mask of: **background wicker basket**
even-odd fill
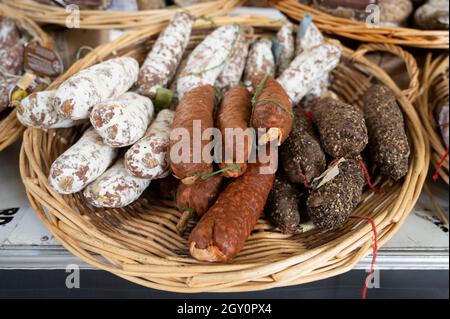
[[[368,27],[365,23],[344,18],[333,16],[329,14],[300,3],[296,0],[270,0],[270,4],[292,18],[298,21],[302,20],[305,14],[310,14],[314,16],[314,21],[321,30],[330,34],[334,34],[364,42],[375,43],[387,43],[421,48],[436,49],[449,49],[449,32],[445,30],[431,31],[400,27],[391,27],[385,26],[374,28]]]
[[[145,195],[137,202],[123,209],[95,209],[87,205],[80,194],[61,196],[50,187],[47,176],[52,161],[75,141],[80,132],[80,128],[44,131],[33,129],[26,129],[20,159],[21,175],[30,201],[37,213],[64,247],[88,263],[138,284],[158,289],[179,292],[192,292],[213,291],[218,292],[251,291],[298,284],[322,279],[348,271],[362,258],[372,252],[373,237],[371,224],[354,218],[343,228],[335,232],[323,233],[313,230],[300,235],[290,236],[279,233],[264,219],[260,220],[242,252],[229,264],[207,264],[196,261],[189,256],[186,237],[178,237],[175,227],[180,215],[172,202],[156,200],[150,193]],[[356,210],[355,215],[373,218],[377,228],[379,244],[383,245],[395,234],[415,204],[421,191],[428,168],[429,158],[420,120],[407,95],[418,88],[402,92],[383,70],[366,59],[362,54],[372,47],[367,46],[356,52],[345,48],[345,56],[334,74],[333,91],[346,101],[361,105],[361,97],[373,81],[382,82],[394,91],[405,116],[412,147],[412,153],[409,173],[402,182],[395,183],[376,177],[376,184],[381,190],[377,195],[368,190],[364,196],[365,200]],[[72,66],[51,88],[55,88],[65,79],[82,69],[110,56],[114,53],[136,57],[141,60],[161,27],[154,26],[129,33],[109,44],[102,45]],[[255,35],[270,35],[281,26],[280,22],[260,17],[215,17],[213,26],[236,23],[255,26]],[[198,21],[191,40],[191,48],[211,30],[211,25],[204,21]],[[409,58],[410,70],[417,70],[414,60]]]
[[[80,28],[85,29],[119,29],[143,27],[167,22],[178,10],[172,9],[147,10],[135,12],[108,11],[102,10],[80,10]],[[29,18],[39,23],[55,24],[65,26],[68,17],[71,13],[60,7],[42,4],[32,0],[2,0],[9,6],[20,11]],[[246,0],[211,0],[211,1],[188,6],[179,10],[185,10],[198,17],[211,15],[216,16],[227,14],[232,9],[244,3]]]
[[[42,30],[36,23],[16,11],[11,9],[0,3],[0,16],[6,16],[12,19],[14,19],[21,30],[26,32],[43,47],[52,47],[52,40]],[[16,110],[12,110],[5,118],[0,120],[0,151],[1,151],[16,141],[21,135],[25,128],[21,124],[16,117]]]
[[[428,54],[423,70],[421,93],[416,103],[418,111],[421,117],[431,149],[431,165],[435,171],[443,158],[442,166],[437,173],[448,186],[449,182],[449,160],[448,156],[444,157],[446,151],[446,147],[441,135],[439,125],[436,119],[436,109],[445,103],[449,98],[449,84],[448,79],[449,59],[449,55],[442,55],[434,59],[432,54]]]

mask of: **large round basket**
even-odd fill
[[[48,47],[52,47],[52,41],[38,25],[31,20],[16,11],[11,9],[0,3],[0,16],[5,16],[15,20],[16,23],[22,32],[28,33],[32,39],[38,42],[41,46]],[[4,118],[0,120],[0,151],[1,151],[16,141],[21,135],[25,129],[17,119],[16,116],[16,110],[14,109]]]
[[[210,16],[217,16],[227,14],[229,11],[245,2],[244,0],[213,0],[176,9],[172,8],[167,9],[147,10],[135,12],[112,11],[98,10],[79,10],[76,14],[79,18],[79,25],[74,26],[73,16],[74,12],[61,7],[42,4],[32,0],[4,0],[3,2],[14,9],[19,10],[28,17],[39,23],[55,24],[68,27],[74,27],[84,29],[123,29],[144,27],[163,23],[168,21],[177,12],[181,10],[187,11],[193,15],[199,17],[203,16],[207,19]]]
[[[350,19],[334,16],[311,7],[300,3],[296,0],[270,0],[271,5],[288,15],[290,17],[298,21],[302,20],[305,14],[313,15],[314,21],[321,30],[327,33],[349,38],[363,42],[376,43],[386,43],[414,47],[432,49],[449,49],[449,32],[446,30],[424,30],[401,27],[392,27],[388,26],[372,27],[362,22],[356,21]]]
[[[430,155],[432,167],[437,173],[436,177],[440,176],[445,183],[449,184],[449,159],[446,155],[446,147],[440,131],[439,124],[436,119],[436,111],[443,103],[448,102],[449,96],[449,81],[448,77],[449,59],[449,55],[442,55],[434,59],[431,53],[427,57],[424,68],[423,67],[421,94],[418,98],[416,103],[419,114],[422,120],[431,149]],[[443,125],[448,125],[448,123],[443,123]]]
[[[173,202],[159,200],[148,194],[132,205],[121,209],[95,209],[87,205],[80,194],[61,196],[50,187],[47,176],[52,161],[73,143],[82,127],[70,129],[44,131],[29,128],[24,134],[24,140],[20,158],[21,175],[30,201],[37,213],[65,248],[88,263],[138,284],[157,289],[178,292],[229,292],[261,290],[276,287],[301,284],[337,275],[349,270],[365,256],[372,252],[373,230],[370,223],[354,218],[345,227],[333,232],[321,233],[316,230],[293,236],[278,233],[264,218],[259,221],[243,250],[232,262],[225,264],[210,264],[197,261],[189,256],[187,238],[177,235],[176,226],[180,214],[175,208]],[[394,183],[376,176],[380,192],[375,194],[368,190],[364,196],[364,201],[355,212],[355,216],[372,218],[377,227],[379,244],[383,245],[396,233],[416,203],[426,176],[429,160],[421,122],[410,100],[414,98],[417,86],[402,92],[382,69],[368,61],[364,56],[366,51],[382,49],[397,54],[403,51],[393,46],[367,46],[356,52],[349,49],[344,49],[344,58],[334,74],[332,89],[339,97],[351,103],[361,105],[361,97],[372,82],[381,82],[393,90],[404,113],[412,148],[409,173],[401,182]],[[126,34],[113,42],[99,47],[84,58],[76,62],[51,88],[56,88],[62,81],[80,70],[109,57],[114,53],[136,57],[141,60],[159,31],[160,27],[152,27]],[[217,17],[211,25],[204,21],[197,22],[191,41],[191,48],[216,26],[236,23],[255,27],[254,36],[271,35],[281,26],[280,22],[261,17],[242,16],[238,17]],[[415,77],[417,67],[414,60],[409,55],[406,63],[410,64],[411,76]]]

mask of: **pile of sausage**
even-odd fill
[[[76,143],[52,163],[49,175],[49,183],[57,193],[66,194],[82,191],[87,203],[97,207],[123,207],[138,199],[154,179],[163,197],[175,196],[176,205],[182,214],[177,228],[181,235],[187,228],[189,219],[198,214],[200,220],[190,232],[189,245],[191,255],[200,261],[227,262],[239,253],[265,208],[271,220],[283,232],[298,232],[306,211],[317,227],[327,230],[342,226],[358,204],[366,181],[361,154],[369,142],[372,160],[382,173],[397,180],[407,173],[409,149],[401,112],[392,93],[383,86],[374,86],[369,91],[364,111],[331,97],[328,90],[332,70],[338,65],[342,52],[341,45],[327,42],[308,16],[304,19],[296,36],[292,24],[286,23],[273,39],[253,36],[252,30],[235,25],[222,26],[214,30],[183,60],[195,20],[186,13],[177,13],[161,34],[140,69],[135,59],[127,57],[114,58],[85,69],[66,80],[58,89],[34,94],[23,100],[19,119],[27,125],[44,129],[69,127],[89,121],[91,125]],[[172,102],[156,114],[153,104],[162,91],[170,88],[179,100],[174,111],[169,109]],[[230,129],[249,133],[253,128],[262,134],[244,134],[241,142],[228,135]],[[307,99],[312,107],[309,112],[300,105]],[[219,140],[209,130],[214,128],[221,133]],[[277,167],[278,145],[280,149],[281,168]]]
[[[1,15],[0,20],[0,118],[9,104],[10,96],[10,91],[13,89],[20,78],[23,71],[24,42],[22,39],[22,35],[19,29],[13,20]]]

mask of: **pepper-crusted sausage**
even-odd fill
[[[201,156],[205,147],[211,142],[207,140],[198,140],[206,129],[213,128],[214,124],[214,119],[213,117],[216,93],[214,88],[210,85],[205,85],[194,89],[185,94],[176,110],[173,123],[173,127],[170,138],[170,164],[174,174],[181,179],[188,177],[194,174],[204,174],[211,173],[213,169],[212,162],[212,157],[206,159]],[[200,129],[199,136],[194,136],[194,125],[198,124]],[[177,134],[189,133],[187,141]],[[180,151],[185,151],[188,146],[189,154],[181,154]],[[195,158],[194,152],[202,158]]]
[[[114,160],[117,154],[117,150],[103,143],[102,138],[97,134],[93,128],[89,128],[76,143],[55,160],[50,169],[49,178],[50,185],[58,192],[62,194],[70,194],[80,191],[102,174],[110,165]]]
[[[123,163],[123,159],[121,157],[116,163],[99,177],[84,190],[83,195],[88,203],[96,207],[120,208],[128,205],[136,201],[149,185],[150,185],[151,181],[147,179],[141,179],[134,177],[128,173]]]
[[[260,169],[262,165],[259,162],[254,164],[249,164],[246,173],[232,182],[219,196],[216,202],[205,214],[191,233],[189,239],[190,252],[193,257],[201,261],[218,262],[226,262],[238,254],[243,247],[246,241],[262,213],[273,183],[275,176],[274,174],[261,174]]]
[[[307,201],[308,213],[315,225],[322,230],[331,230],[340,227],[345,224],[360,201],[365,183],[365,177],[359,161],[351,159],[347,159],[333,164],[338,166],[339,174],[332,179],[321,186],[320,183],[314,186]]]
[[[368,142],[368,135],[363,112],[356,106],[350,105],[334,99],[330,97],[326,97],[318,100],[312,107],[313,117],[318,129],[322,146],[325,151],[334,158],[347,157],[356,157],[364,150]]]
[[[113,99],[97,104],[92,110],[90,117],[91,123],[97,132],[103,139],[106,144],[115,147],[123,147],[131,145],[143,137],[153,117],[154,109],[152,101],[148,97],[142,96],[133,92],[128,92],[115,99]]]
[[[366,93],[364,97],[364,114],[369,136],[369,147],[372,158],[375,164],[379,167],[382,174],[390,177],[395,180],[398,180],[407,174],[409,167],[409,162],[410,148],[405,129],[403,115],[397,103],[395,95],[391,90],[382,85],[373,85]]]
[[[170,131],[171,131],[174,115],[174,111],[164,109],[158,113],[156,118],[147,131],[144,137],[140,140],[127,151],[125,155],[125,165],[129,172],[133,175],[140,178],[146,178],[151,179],[162,178],[170,173],[170,166],[167,159],[167,154],[169,147]]]
[[[280,145],[286,140],[292,129],[294,116],[292,112],[292,105],[287,94],[279,83],[270,76],[266,75],[258,75],[253,82],[253,87],[255,92],[253,109],[252,114],[252,127],[256,129],[265,129],[267,134],[258,140],[258,144],[265,144],[274,139],[278,139]]]
[[[252,136],[247,129],[248,129],[252,108],[251,103],[251,95],[245,87],[241,86],[234,86],[224,96],[222,100],[220,109],[217,116],[217,128],[221,131],[222,139],[222,147],[224,150],[222,161],[219,165],[221,169],[228,167],[233,163],[237,164],[240,169],[228,169],[221,174],[226,177],[237,177],[245,173],[248,159],[250,155],[253,142]],[[238,136],[243,136],[243,140],[237,140]],[[226,158],[228,154],[233,158]]]
[[[96,105],[107,100],[114,99],[118,97],[129,90],[136,81],[138,76],[139,68],[138,62],[134,59],[129,57],[119,57],[91,66],[77,73],[62,83],[55,93],[55,103],[57,111],[64,117],[76,120],[89,118],[89,114],[92,108]]]
[[[137,85],[139,93],[154,99],[157,89],[161,87],[166,87],[174,75],[181,60],[184,52],[189,42],[191,32],[195,19],[194,17],[185,12],[178,12],[173,17],[164,31],[162,31],[152,49],[148,55],[141,68],[139,73],[139,77]]]
[[[55,90],[50,91],[43,91],[32,93],[23,99],[17,109],[16,115],[19,121],[24,125],[29,127],[45,129],[56,128],[66,128],[74,126],[78,124],[78,122],[70,119],[63,119],[54,108],[54,98]]]
[[[297,109],[295,112],[296,118],[294,122],[294,128],[285,143],[281,146],[280,153],[281,162],[285,173],[291,183],[302,184],[309,186],[313,179],[321,175],[326,168],[326,157],[312,126],[304,111]]]
[[[323,43],[308,50],[297,56],[283,73],[277,80],[285,90],[294,104],[298,104],[311,90],[321,79],[332,71],[339,63],[342,52],[342,47],[327,43]]]
[[[205,38],[194,50],[189,57],[186,66],[181,72],[177,81],[177,93],[179,98],[182,98],[185,93],[199,86],[207,84],[214,85],[217,79],[222,72],[231,57],[241,35],[241,30],[239,26],[233,25],[228,25],[218,28]]]

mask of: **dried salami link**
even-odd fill
[[[438,116],[438,122],[443,141],[447,148],[449,147],[449,105],[447,101],[447,104],[440,107],[440,110]]]
[[[224,150],[222,161],[219,165],[222,170],[234,163],[238,165],[239,169],[228,169],[221,174],[226,177],[237,177],[245,173],[247,162],[251,152],[254,141],[252,136],[249,132],[248,128],[252,109],[251,100],[251,95],[245,87],[241,86],[234,86],[224,96],[222,100],[220,109],[217,116],[217,128],[221,131],[222,139],[222,146]],[[237,140],[241,135],[244,140]],[[227,158],[227,155],[231,155],[231,158]]]
[[[262,75],[269,74],[273,77],[275,70],[275,60],[272,51],[272,42],[267,39],[260,39],[251,45],[250,49],[246,63],[245,69],[244,78],[245,85],[251,89],[252,84],[256,78]]]
[[[282,74],[289,66],[294,57],[295,51],[295,42],[293,32],[294,34],[294,26],[291,22],[286,22],[280,29],[277,34],[276,39],[277,39],[277,43],[280,47],[280,52],[278,69],[277,74]]]
[[[326,157],[312,126],[304,111],[297,110],[295,113],[296,117],[292,131],[285,143],[281,146],[280,153],[280,157],[283,168],[290,182],[297,184],[303,184],[308,187],[313,179],[321,175],[326,168]]]
[[[157,89],[162,87],[166,87],[176,72],[177,68],[180,63],[186,48],[189,42],[191,32],[195,19],[194,17],[184,12],[178,12],[171,20],[165,30],[161,33],[140,69],[138,83],[138,93],[149,97],[153,99],[156,95]]]
[[[368,143],[368,135],[363,112],[356,106],[350,105],[329,97],[319,99],[314,105],[312,109],[314,121],[317,126],[320,135],[320,139],[323,149],[334,158],[349,157],[356,157],[363,151]]]
[[[409,157],[411,151],[405,129],[405,125],[403,115],[397,103],[395,95],[391,90],[382,85],[373,85],[366,93],[364,97],[364,114],[369,136],[369,146],[371,157],[376,165],[379,167],[382,174],[390,177],[395,180],[398,180],[407,174],[409,167]]]
[[[17,109],[16,115],[18,119],[23,125],[34,128],[48,129],[57,128],[65,128],[72,127],[80,123],[70,119],[63,119],[54,108],[54,101],[55,89],[50,91],[44,91],[32,93],[23,99]]]
[[[164,178],[170,173],[170,166],[167,159],[169,147],[170,133],[172,127],[174,115],[174,111],[165,109],[159,112],[156,118],[147,131],[144,137],[140,140],[127,151],[125,155],[125,166],[132,175],[139,178],[153,179]]]
[[[83,193],[85,198],[88,203],[96,207],[118,208],[126,206],[132,203],[138,199],[149,185],[150,185],[151,181],[146,179],[141,179],[134,177],[128,173],[123,163],[123,159],[121,158],[110,168],[91,184],[87,186]]]
[[[365,177],[358,160],[348,159],[334,164],[338,166],[339,172],[334,178],[322,185],[318,184],[313,188],[307,201],[308,213],[315,225],[322,230],[330,230],[338,228],[345,224],[361,200],[362,193],[365,183]]]
[[[0,76],[0,113],[8,107],[10,100],[10,91],[16,86],[17,80],[15,77],[7,76]]]
[[[183,213],[177,225],[177,231],[182,235],[186,229],[187,223],[194,213],[201,216],[213,205],[219,195],[222,188],[223,177],[217,174],[205,179],[198,179],[192,184],[188,185],[181,183],[179,184],[176,195],[176,202],[177,208]]]
[[[97,134],[93,128],[89,128],[76,143],[55,160],[50,169],[49,178],[50,185],[58,192],[62,194],[70,194],[80,191],[102,174],[111,164],[114,160],[117,154],[117,150],[103,143],[102,138]]]
[[[279,83],[270,76],[266,75],[260,75],[254,79],[253,86],[255,93],[252,114],[252,127],[256,129],[265,129],[267,133],[263,138],[258,141],[258,144],[265,144],[277,138],[281,145],[288,137],[292,129],[294,116],[292,112],[292,105],[287,94]]]
[[[216,91],[211,85],[205,85],[194,89],[185,94],[177,108],[174,116],[173,127],[170,138],[170,164],[174,174],[181,179],[197,174],[206,174],[211,173],[213,169],[212,162],[212,157],[207,159],[203,158],[202,154],[204,149],[211,141],[205,140],[197,141],[204,131],[214,127],[214,121],[213,117]],[[200,128],[200,136],[194,136],[194,127],[197,123]],[[189,134],[188,141],[183,140],[183,137],[177,134],[185,132]],[[179,154],[189,146],[189,154]],[[195,160],[194,152],[202,157]],[[178,156],[178,159],[174,159],[173,156]],[[185,142],[189,142],[189,145],[185,145]]]
[[[299,208],[300,192],[296,185],[290,183],[285,175],[278,174],[275,179],[267,204],[268,216],[271,222],[284,233],[295,233],[301,230],[299,226],[301,219]]]
[[[216,202],[203,216],[200,221],[191,233],[189,239],[190,252],[193,257],[201,261],[216,262],[225,262],[236,256],[241,250],[263,211],[275,177],[275,174],[261,174],[260,169],[262,165],[259,162],[254,164],[249,164],[246,173],[232,182],[219,196]]]
[[[323,35],[317,27],[312,21],[312,15],[306,14],[302,20],[296,39],[296,49],[295,56],[299,55],[305,51],[308,51],[324,43],[324,39]]]
[[[241,35],[241,30],[239,26],[233,25],[229,25],[218,28],[205,38],[194,50],[189,57],[186,66],[181,72],[177,81],[177,93],[179,98],[182,98],[185,93],[199,86],[207,84],[214,85],[217,79],[231,58],[237,44]]]
[[[76,120],[89,118],[89,113],[94,106],[104,101],[117,98],[129,90],[136,81],[138,76],[139,68],[138,62],[134,59],[129,57],[114,58],[87,68],[74,75],[61,84],[55,94],[55,103],[57,111],[64,117]]]
[[[152,102],[149,98],[145,97],[133,92],[128,92],[115,99],[113,99],[97,104],[92,110],[90,117],[91,124],[107,145],[114,147],[125,147],[133,144],[143,137],[149,125],[153,118],[154,108]]]
[[[230,87],[238,85],[243,75],[248,54],[249,47],[250,43],[246,35],[242,33],[239,37],[236,47],[229,61],[226,65],[222,72],[217,79],[216,84],[223,91],[227,91]]]
[[[21,36],[18,28],[13,20],[6,17],[0,17],[0,74],[4,72],[14,75],[18,75],[22,71],[23,65],[24,46],[21,40]]]
[[[300,54],[294,60],[278,79],[278,81],[283,87],[294,104],[298,104],[304,96],[306,96],[317,83],[321,79],[332,71],[338,64],[343,50],[338,46],[326,43],[324,43]]]

